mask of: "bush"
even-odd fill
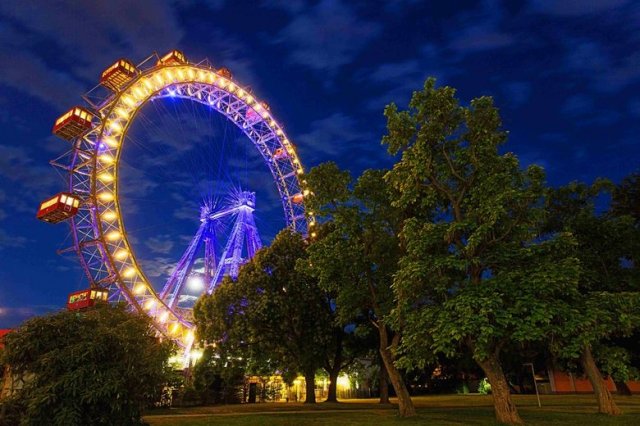
[[[487,378],[483,378],[480,382],[478,386],[478,393],[479,393],[484,395],[491,394],[491,385],[488,380]]]
[[[173,348],[172,343],[158,339],[149,319],[145,316],[130,312],[123,306],[101,305],[87,311],[75,312],[64,311],[51,315],[33,318],[27,321],[6,337],[5,362],[11,366],[12,373],[27,378],[24,387],[13,394],[15,403],[24,407],[20,412],[19,421],[12,420],[12,425],[126,425],[141,424],[142,410],[160,399],[164,387],[169,381],[170,370],[168,360]],[[7,407],[7,412],[12,412],[13,400]]]

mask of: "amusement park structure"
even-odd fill
[[[202,207],[200,216],[201,224],[196,233],[161,292],[160,297],[170,309],[180,308],[180,297],[187,282],[191,279],[199,283],[198,287],[210,294],[218,283],[226,276],[237,278],[240,266],[255,255],[262,245],[253,216],[253,212],[255,208],[255,194],[247,191],[242,191],[232,195],[228,203],[218,210],[213,209],[209,204]],[[230,217],[234,218],[231,234],[220,256],[216,254],[217,240],[217,231],[220,221]],[[194,270],[194,262],[204,247],[204,271],[200,274]]]
[[[61,252],[76,252],[88,279],[90,290],[108,292],[110,301],[126,301],[132,308],[149,316],[160,334],[172,339],[185,349],[191,348],[194,338],[194,327],[189,311],[180,306],[180,294],[185,284],[194,273],[193,265],[196,252],[204,246],[205,268],[201,275],[206,291],[211,292],[224,275],[237,276],[240,265],[254,254],[261,245],[253,218],[255,197],[253,193],[239,191],[233,202],[218,208],[206,205],[201,212],[201,224],[193,239],[161,292],[156,291],[142,269],[131,246],[121,213],[119,167],[122,148],[131,124],[142,107],[152,100],[170,97],[182,98],[208,106],[241,129],[261,155],[279,193],[286,225],[295,231],[313,237],[315,221],[312,212],[305,210],[305,199],[309,194],[303,174],[303,169],[295,149],[265,103],[258,100],[251,90],[238,84],[226,68],[214,68],[208,60],[190,63],[180,51],[174,50],[163,56],[153,54],[137,65],[126,59],[119,59],[102,73],[99,85],[83,96],[84,105],[74,107],[56,120],[52,132],[69,143],[68,151],[50,163],[63,170],[66,183],[65,191],[44,201],[40,207],[37,218],[52,223],[69,221],[73,245]],[[220,255],[215,254],[216,223],[224,219],[233,221],[233,231]]]

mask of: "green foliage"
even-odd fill
[[[452,356],[463,346],[469,347],[477,361],[499,353],[500,349],[511,342],[539,341],[550,333],[555,320],[565,309],[560,297],[575,290],[580,270],[574,254],[575,242],[569,234],[560,234],[553,238],[539,238],[545,212],[542,205],[544,190],[544,173],[539,166],[531,166],[523,171],[512,153],[501,154],[499,150],[507,136],[491,97],[474,98],[468,107],[461,106],[452,87],[435,87],[435,80],[429,79],[421,91],[415,92],[407,111],[399,111],[393,103],[384,111],[388,121],[388,133],[383,140],[392,154],[401,154],[401,158],[384,178],[394,188],[392,204],[403,209],[407,217],[401,235],[406,251],[394,280],[394,292],[402,307],[395,311],[396,322],[405,325],[402,365],[420,365],[434,351]]]
[[[341,171],[334,163],[328,162],[312,169],[306,178],[315,195],[310,199],[315,213],[324,223],[319,233],[319,238],[308,247],[309,257],[308,272],[319,280],[321,286],[336,297],[337,320],[341,324],[348,324],[363,316],[374,321],[383,321],[393,308],[394,302],[391,287],[392,277],[395,272],[400,249],[397,234],[400,227],[400,217],[396,209],[392,207],[387,186],[383,179],[384,170],[366,170],[354,185],[347,172]]]
[[[90,310],[79,312],[64,311],[51,315],[30,319],[6,337],[5,362],[11,366],[12,373],[26,378],[26,386],[15,395],[15,401],[24,408],[19,422],[23,425],[119,425],[141,424],[141,411],[149,404],[158,400],[170,374],[168,359],[173,348],[172,343],[158,340],[148,317],[129,312],[124,306],[99,305]]]
[[[261,249],[251,261],[242,267],[236,283],[227,278],[211,295],[200,298],[193,310],[200,338],[211,343],[216,343],[219,349],[236,358],[246,358],[247,373],[260,375],[278,370],[286,374],[314,371],[321,366],[330,336],[332,325],[330,307],[325,293],[320,290],[316,281],[295,266],[306,262],[306,243],[300,235],[286,229],[278,234],[270,247]]]
[[[585,347],[592,347],[603,371],[622,381],[627,380],[635,374],[635,369],[631,368],[629,351],[616,345],[616,339],[630,336],[637,329],[640,318],[640,277],[634,262],[638,257],[640,231],[631,216],[617,214],[634,211],[621,207],[629,197],[621,197],[624,190],[619,188],[614,191],[619,198],[612,211],[598,214],[596,210],[596,201],[611,191],[612,185],[605,181],[599,181],[591,186],[575,182],[563,187],[549,191],[546,204],[550,215],[545,228],[548,233],[570,232],[576,241],[576,254],[580,261],[581,271],[578,292],[565,298],[569,306],[566,313],[558,324],[551,347],[555,354],[570,364],[579,358]]]
[[[479,382],[478,387],[478,393],[482,395],[487,395],[491,393],[491,385],[488,380],[487,378],[484,378]]]
[[[240,402],[242,398],[242,389],[246,368],[246,363],[242,357],[239,359],[231,356],[223,350],[207,347],[204,352],[202,357],[194,367],[194,387],[200,397],[200,401],[204,404],[210,404],[223,403],[227,404]]]

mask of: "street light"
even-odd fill
[[[523,363],[523,366],[530,366],[532,374],[533,381],[539,407],[541,408],[541,402],[538,389],[536,380],[535,376],[535,372],[534,368],[533,363]]]

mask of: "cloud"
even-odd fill
[[[25,306],[0,306],[0,320],[3,324],[3,327],[12,328],[17,326],[31,317],[43,315],[55,312],[60,310],[60,306],[54,305],[27,305]]]
[[[24,236],[14,235],[9,234],[6,230],[0,228],[0,252],[4,249],[11,248],[21,248],[25,247],[30,240]]]
[[[532,89],[532,85],[530,82],[520,81],[514,81],[510,82],[504,82],[501,86],[502,91],[506,98],[508,103],[513,107],[519,107],[527,103],[531,97]]]
[[[561,112],[571,118],[581,126],[590,126],[594,125],[601,126],[611,125],[617,123],[622,117],[619,112],[606,108],[598,106],[594,101],[592,97],[582,94],[578,94],[572,96],[567,99],[562,107]]]
[[[166,254],[170,253],[174,245],[174,241],[172,236],[168,234],[163,234],[155,237],[152,237],[145,240],[145,244],[153,253]]]
[[[114,0],[107,2],[90,2],[80,3],[70,0],[38,3],[26,2],[0,2],[0,11],[4,24],[1,28],[0,59],[12,65],[3,69],[1,83],[28,93],[56,106],[69,102],[72,95],[78,96],[98,82],[99,73],[116,59],[123,56],[138,61],[148,56],[157,49],[161,52],[177,46],[182,38],[183,32],[174,13],[171,3],[146,0],[131,2],[127,0]],[[42,57],[34,54],[36,47],[45,43],[56,53]],[[72,63],[71,67],[63,67],[62,63]]]
[[[461,68],[456,66],[453,59],[449,56],[445,50],[433,44],[424,44],[415,58],[397,62],[384,63],[363,73],[363,79],[373,83],[381,93],[377,95],[375,87],[370,91],[366,105],[368,109],[382,112],[386,105],[393,102],[399,105],[407,105],[413,92],[422,88],[426,79],[431,76],[437,78],[439,84],[446,84],[447,80],[461,72]]]
[[[464,29],[455,32],[455,36],[450,41],[449,48],[459,53],[465,54],[498,49],[508,47],[514,44],[516,40],[513,35],[503,32],[493,27],[493,24],[488,24],[485,23],[468,27]]]
[[[578,94],[570,97],[566,99],[561,109],[562,112],[572,117],[583,116],[593,113],[594,109],[594,103],[593,99],[589,96],[584,94]]]
[[[565,74],[571,75],[574,79],[578,78],[589,83],[594,91],[612,93],[617,92],[634,83],[640,82],[640,52],[635,51],[626,55],[619,55],[614,57],[611,53],[615,46],[607,44],[601,40],[597,41],[587,38],[566,37],[564,41],[564,61],[558,71]]]
[[[336,112],[331,115],[321,119],[313,121],[310,125],[310,130],[306,133],[298,136],[297,139],[307,152],[312,153],[309,157],[319,156],[323,157],[327,156],[335,158],[341,153],[354,150],[354,146],[371,138],[371,134],[367,131],[361,129],[354,118],[343,113]]]
[[[382,27],[379,23],[368,21],[358,16],[351,4],[338,0],[321,0],[320,2],[294,15],[293,19],[280,32],[275,41],[288,45],[291,50],[289,57],[290,62],[305,66],[313,70],[328,73],[331,77],[343,66],[352,62],[363,48],[377,36],[381,33]]]
[[[566,17],[574,17],[599,13],[605,12],[609,10],[623,6],[631,2],[628,0],[531,0],[530,6],[532,11],[552,15]]]

